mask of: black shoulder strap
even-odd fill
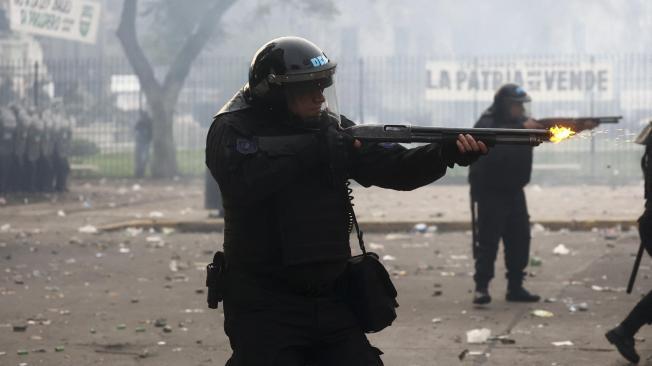
[[[353,196],[351,195],[352,189],[349,187],[350,183],[348,180],[346,183],[345,190],[346,194],[345,199],[346,204],[349,211],[349,218],[354,227],[356,231],[358,242],[363,255],[367,255],[366,249],[364,245],[363,233],[360,229],[357,220],[353,207],[353,202],[352,204]]]

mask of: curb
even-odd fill
[[[179,232],[186,233],[195,233],[222,232],[224,225],[224,219],[186,220],[140,219],[120,222],[99,226],[98,230],[104,232],[112,232],[124,230],[128,228],[143,228],[159,230],[166,228],[172,228]],[[437,232],[452,232],[467,231],[471,229],[471,223],[466,221],[359,221],[360,226],[363,231],[369,233],[412,231],[417,224],[424,224],[437,227]],[[633,220],[606,220],[558,221],[554,220],[532,221],[532,224],[539,224],[549,230],[591,231],[593,229],[620,227],[627,228],[637,225],[637,221]]]

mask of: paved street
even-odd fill
[[[73,187],[74,192],[62,197],[33,197],[29,203],[11,201],[0,208],[0,365],[222,365],[230,353],[222,328],[222,312],[206,308],[203,269],[221,243],[221,233],[181,233],[168,230],[160,232],[132,229],[106,233],[92,233],[94,226],[141,217],[165,217],[172,218],[203,217],[201,187],[194,182],[153,183],[152,182],[91,182]],[[525,285],[549,300],[535,305],[505,303],[502,258],[498,258],[498,277],[490,287],[495,302],[481,309],[471,306],[472,264],[469,232],[430,232],[368,233],[367,246],[380,254],[392,274],[399,293],[399,318],[392,327],[370,337],[373,343],[384,351],[385,365],[622,365],[626,364],[604,339],[603,332],[617,323],[650,286],[650,260],[644,259],[634,295],[625,295],[624,289],[638,245],[636,233],[628,229],[599,229],[583,232],[551,231],[535,226],[532,253],[542,264],[530,268],[532,275]],[[600,208],[633,220],[640,201],[638,186],[613,191],[597,187],[596,192],[611,192],[611,203]],[[463,208],[457,209],[451,202],[463,199],[466,187],[427,187],[420,193],[438,195],[451,191],[448,203],[438,206],[438,197],[431,197],[443,216],[463,220]],[[369,193],[356,193],[356,202],[374,201],[382,210],[419,204],[416,191],[405,194],[406,199],[399,201],[394,191],[385,198]],[[652,328],[642,329],[637,347],[644,361],[652,356]],[[467,343],[467,330],[489,328],[492,336],[506,336],[480,344]],[[528,192],[534,219],[539,214],[535,192]],[[562,243],[570,252],[565,255],[553,255],[553,249]],[[534,309],[552,312],[552,318],[532,316]],[[370,206],[359,203],[360,215],[372,215]],[[595,189],[584,187],[589,198]]]

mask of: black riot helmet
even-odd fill
[[[652,121],[649,121],[648,123],[636,138],[634,142],[635,142],[642,145],[648,146],[652,146]]]
[[[509,117],[509,109],[514,104],[522,104],[525,109],[525,117],[529,117],[530,110],[529,105],[531,101],[531,98],[523,88],[518,85],[509,83],[502,86],[498,89],[494,96],[494,101],[493,106],[495,111],[500,117],[507,118]]]
[[[14,113],[10,108],[6,107],[0,107],[0,125],[2,125],[5,129],[9,129],[13,130],[16,129],[17,125],[17,121]]]
[[[271,107],[285,107],[289,92],[305,90],[312,87],[320,88],[325,98],[324,108],[329,112],[339,117],[337,109],[337,102],[333,79],[336,68],[336,63],[330,60],[322,50],[310,41],[297,37],[282,37],[270,41],[261,47],[256,53],[250,65],[248,82],[250,97],[255,104]]]
[[[531,102],[531,98],[523,88],[515,84],[506,84],[500,87],[494,96],[494,103],[503,102],[522,103]]]

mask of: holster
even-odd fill
[[[225,276],[227,268],[224,253],[219,251],[214,254],[213,262],[207,265],[206,270],[207,274],[206,281],[206,285],[208,289],[207,294],[207,299],[208,307],[212,309],[217,309],[219,302],[223,300],[225,284]]]

